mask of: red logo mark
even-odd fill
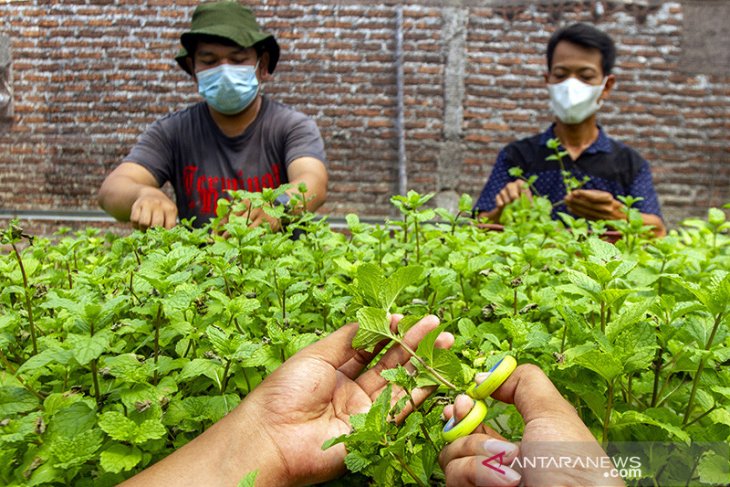
[[[506,472],[500,468],[503,464],[503,458],[506,452],[502,452],[498,454],[486,459],[481,463],[485,466],[494,470],[499,473],[504,475]],[[495,466],[490,463],[497,458],[499,462],[499,466]]]

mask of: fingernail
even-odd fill
[[[503,472],[504,479],[511,484],[517,484],[521,480],[521,476],[519,473],[507,466],[502,466],[501,469]]]
[[[516,451],[518,447],[514,444],[510,442],[493,439],[488,439],[482,445],[484,450],[489,454],[495,455],[504,454],[508,456]]]
[[[480,384],[486,380],[491,374],[491,372],[480,372],[475,375],[475,379],[474,379],[477,384]]]

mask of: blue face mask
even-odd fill
[[[259,84],[256,74],[258,66],[258,61],[255,66],[223,64],[219,66],[196,73],[198,84],[198,90],[200,94],[212,108],[225,115],[232,115],[240,113],[253,102],[258,92]]]

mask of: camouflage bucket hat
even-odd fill
[[[193,75],[186,63],[186,59],[189,55],[189,51],[194,45],[194,40],[196,36],[204,35],[224,38],[244,48],[249,48],[261,43],[269,55],[268,73],[273,73],[280,55],[280,48],[273,35],[263,31],[257,23],[254,14],[249,8],[234,1],[227,1],[200,4],[194,11],[190,30],[181,35],[180,40],[183,46],[175,58],[181,68],[189,74]]]

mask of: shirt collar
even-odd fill
[[[600,152],[611,153],[611,147],[610,140],[599,124],[599,134],[596,140],[583,152],[585,153],[592,154]],[[554,130],[555,124],[553,123],[546,131],[542,133],[539,141],[541,146],[546,145],[548,140],[555,137]]]

